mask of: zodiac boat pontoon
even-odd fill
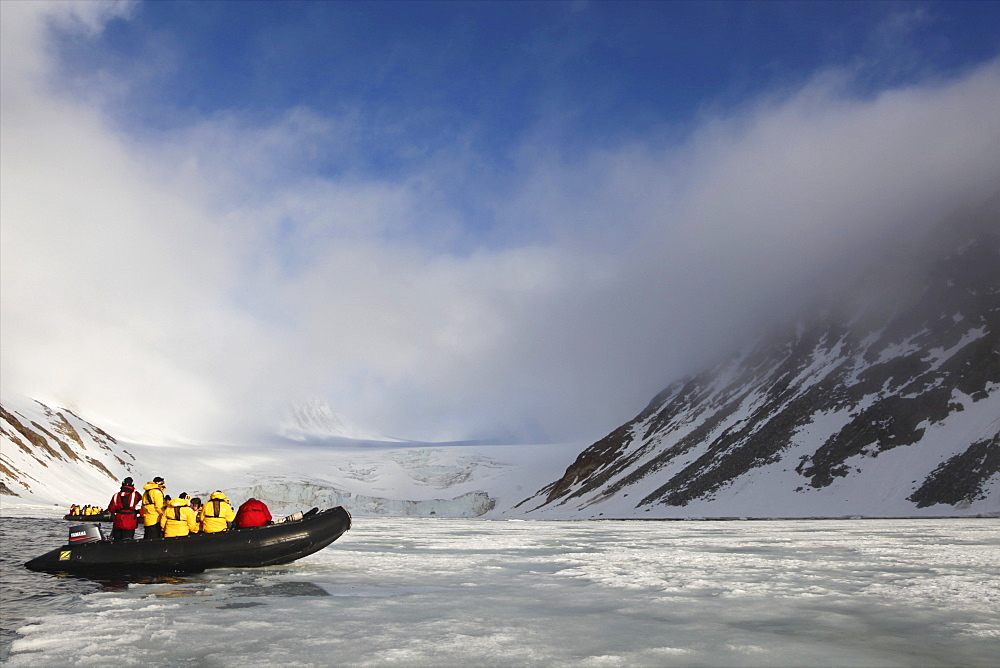
[[[108,541],[100,540],[100,531],[94,524],[70,528],[70,543],[26,562],[25,567],[34,571],[88,575],[108,575],[162,573],[197,573],[211,568],[256,567],[285,564],[314,553],[333,543],[351,527],[351,516],[343,507],[337,507],[321,511],[315,508],[303,515],[296,514],[280,522],[264,526],[209,534],[193,534],[183,537],[143,540]]]

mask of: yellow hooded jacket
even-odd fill
[[[167,488],[164,483],[157,483],[150,481],[145,484],[143,488],[142,504],[141,511],[144,526],[150,526],[159,523],[165,506],[163,491]]]
[[[229,522],[235,521],[236,513],[224,495],[220,490],[212,493],[209,501],[203,505],[200,514],[201,526],[201,530],[206,533],[212,533],[226,531]]]
[[[190,508],[188,499],[179,498],[169,501],[164,511],[160,523],[163,530],[163,538],[186,536],[190,533],[197,533],[199,529],[195,512]]]

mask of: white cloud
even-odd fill
[[[829,279],[839,260],[886,234],[946,213],[954,206],[989,193],[1000,181],[1000,69],[995,62],[965,76],[860,99],[845,93],[836,76],[823,75],[799,92],[704,121],[684,145],[654,148],[653,142],[592,151],[584,161],[566,163],[543,145],[522,151],[518,185],[500,194],[461,172],[478,158],[466,148],[444,149],[420,171],[389,181],[317,174],[310,156],[318,145],[348,148],[361,119],[296,109],[264,126],[233,113],[202,120],[153,141],[130,138],[115,130],[98,108],[40,85],[50,75],[43,16],[68,10],[4,4],[1,315],[3,385],[61,399],[149,432],[205,434],[266,418],[286,398],[321,392],[338,411],[373,429],[399,437],[456,438],[508,431],[593,440],[629,417],[674,376],[692,370],[803,295],[809,283]],[[456,182],[470,189],[498,226],[518,230],[518,242],[450,252],[452,242],[474,226],[455,197]]]

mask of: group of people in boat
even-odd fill
[[[166,483],[162,477],[157,476],[145,484],[141,494],[136,490],[131,476],[124,479],[120,491],[113,496],[106,511],[112,515],[113,525],[111,536],[112,540],[130,540],[134,538],[140,519],[144,528],[143,539],[168,538],[186,536],[192,533],[215,533],[227,530],[263,526],[272,522],[272,517],[266,504],[252,497],[235,510],[223,492],[218,490],[212,492],[207,502],[203,503],[199,497],[192,498],[185,492],[173,498],[166,494]]]
[[[104,511],[102,507],[98,506],[87,505],[81,506],[77,504],[71,504],[69,513],[70,515],[85,516],[89,516],[102,514]]]

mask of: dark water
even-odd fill
[[[27,618],[70,609],[78,603],[82,595],[100,590],[103,585],[87,580],[32,572],[22,567],[25,560],[66,543],[70,523],[63,520],[23,518],[0,518],[0,662],[7,659],[11,644],[17,636],[15,629],[25,625]]]
[[[15,630],[27,625],[29,618],[72,610],[79,606],[84,595],[99,591],[117,590],[129,586],[127,581],[95,581],[90,579],[33,572],[23,567],[25,561],[66,543],[69,529],[74,524],[60,519],[42,518],[0,517],[0,662],[8,660],[12,642],[19,637]],[[110,531],[110,524],[102,524],[106,536]]]
[[[215,570],[208,574],[146,576],[117,580],[99,580],[29,571],[22,565],[28,560],[66,543],[69,527],[76,525],[60,518],[0,518],[0,662],[8,661],[13,641],[21,636],[15,631],[31,623],[30,618],[72,611],[82,606],[84,596],[95,592],[127,590],[131,583],[173,585],[169,590],[157,590],[160,597],[196,597],[219,591],[220,584],[229,597],[217,608],[232,609],[261,606],[261,602],[233,600],[245,597],[274,597],[327,596],[326,592],[310,583],[290,581],[262,584],[260,578],[261,573],[271,576],[286,574],[284,569],[274,568],[252,572],[236,569]],[[101,526],[105,535],[110,534],[110,524],[106,523]]]

